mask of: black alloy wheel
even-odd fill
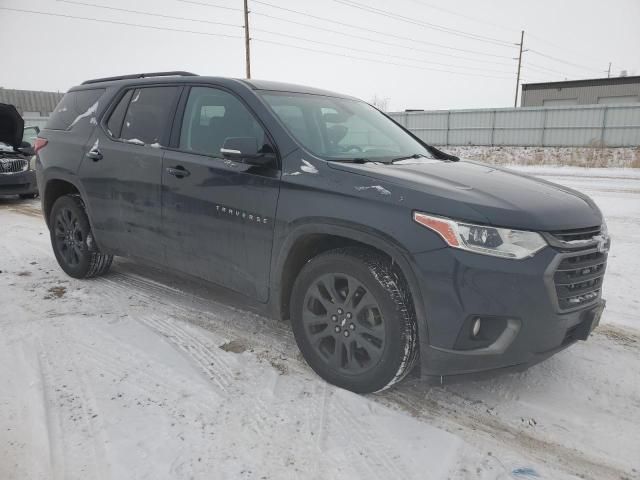
[[[50,237],[55,256],[61,268],[70,276],[76,278],[89,278],[104,274],[109,270],[113,259],[113,255],[102,253],[98,247],[94,238],[84,204],[78,195],[65,195],[58,198],[53,204],[49,218]]]
[[[341,273],[331,273],[319,277],[309,288],[305,297],[302,318],[306,332],[315,351],[333,368],[345,374],[360,374],[374,367],[380,360],[385,345],[385,332],[381,310],[374,297],[361,282],[350,275]]]
[[[297,343],[306,361],[317,374],[332,384],[359,393],[375,392],[390,387],[404,378],[415,365],[418,352],[417,325],[410,291],[398,267],[386,256],[374,250],[360,247],[346,247],[322,253],[308,261],[297,276],[291,296],[290,314],[293,332]]]

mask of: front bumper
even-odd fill
[[[597,323],[605,303],[598,292],[596,297],[570,310],[562,310],[558,304],[554,276],[560,263],[567,258],[592,252],[588,251],[566,253],[547,247],[533,257],[519,261],[486,256],[450,248],[418,254],[414,256],[426,314],[426,330],[421,335],[421,375],[433,376],[440,383],[471,377],[483,377],[497,373],[522,370],[545,359],[579,340],[585,340]],[[489,334],[487,341],[475,346],[467,340],[470,323],[480,316],[483,325],[496,325],[494,332]]]
[[[38,194],[38,189],[35,171],[30,170],[13,173],[0,173],[0,195]]]

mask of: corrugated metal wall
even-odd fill
[[[631,97],[635,99],[628,101],[640,102],[640,82],[616,85],[590,85],[574,87],[570,86],[566,87],[562,86],[562,82],[558,82],[558,88],[544,88],[536,89],[534,84],[525,89],[523,85],[521,104],[523,107],[536,106],[544,106],[545,102],[560,101],[572,101],[576,105],[603,104],[611,103],[613,98],[618,97]]]
[[[0,103],[15,105],[20,114],[27,112],[38,112],[43,116],[47,116],[54,111],[56,106],[64,94],[56,92],[20,90],[0,88]]]
[[[517,146],[590,146],[631,147],[640,146],[640,105],[592,105],[591,106],[545,107],[436,111],[391,113],[390,116],[426,142],[435,145],[475,145],[490,146],[494,145]]]

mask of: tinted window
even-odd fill
[[[125,115],[127,110],[129,102],[133,93],[133,90],[129,90],[122,98],[112,113],[107,124],[107,128],[111,136],[119,139]]]
[[[165,132],[172,119],[171,116],[175,100],[180,87],[147,87],[133,90],[122,126],[121,133],[118,138],[135,143],[153,144],[160,143]]]
[[[180,138],[179,149],[217,157],[221,157],[220,150],[226,138],[233,137],[251,137],[256,138],[258,145],[263,145],[263,151],[271,151],[264,148],[267,143],[264,130],[244,105],[234,96],[224,91],[213,88],[203,87],[193,87],[190,92],[183,119]]]
[[[99,103],[99,99],[105,91],[104,89],[92,89],[90,90],[83,90],[68,92],[59,103],[49,119],[45,128],[57,130],[66,130],[84,119],[90,121],[96,113]]]

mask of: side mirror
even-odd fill
[[[254,137],[227,137],[219,152],[226,158],[252,165],[265,165],[271,162],[274,158],[273,154],[260,152],[257,139]]]

